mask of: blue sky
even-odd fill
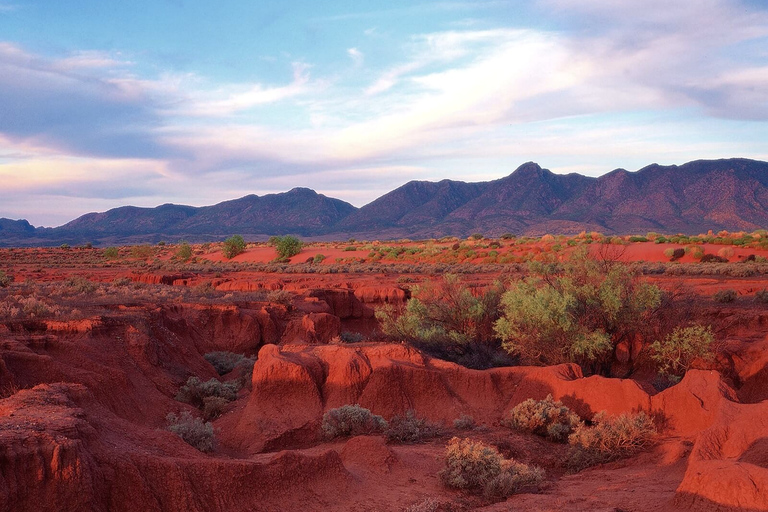
[[[261,195],[304,185],[359,206],[412,179],[481,181],[503,177],[531,159],[555,172],[597,176],[619,167],[634,170],[650,163],[679,164],[698,158],[744,157],[768,160],[768,2],[753,0],[682,0],[386,1],[223,1],[162,0],[125,2],[0,0],[0,217],[25,218],[36,225],[56,226],[85,213],[125,205],[154,206],[168,202],[203,205],[254,193]]]

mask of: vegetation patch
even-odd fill
[[[393,443],[415,443],[442,435],[444,430],[440,425],[430,422],[426,419],[417,417],[415,411],[409,409],[404,416],[395,416],[390,420],[385,433],[388,442]]]
[[[209,422],[204,422],[199,418],[193,417],[188,411],[184,411],[178,416],[174,413],[169,413],[166,417],[167,425],[167,430],[177,435],[187,443],[202,452],[210,452],[214,450],[215,440],[213,425]]]
[[[255,360],[244,355],[225,351],[213,351],[215,352],[206,353],[203,357],[212,365],[219,375],[224,375],[229,373],[237,367],[242,367],[245,373],[251,373]]]
[[[345,405],[339,408],[331,409],[324,414],[321,427],[322,434],[328,439],[340,437],[379,433],[383,432],[389,425],[384,418],[378,415],[372,414],[370,410],[356,404],[354,405]]]
[[[580,418],[561,402],[554,400],[551,394],[542,400],[527,399],[515,406],[502,421],[502,425],[515,430],[533,433],[557,442],[566,442],[570,434],[582,424]]]

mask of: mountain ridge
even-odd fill
[[[85,214],[57,228],[35,228],[25,220],[0,219],[0,246],[49,245],[92,242],[99,244],[155,242],[161,240],[211,241],[238,233],[253,239],[264,239],[270,235],[291,234],[317,239],[370,238],[431,238],[449,235],[462,236],[477,232],[494,237],[506,232],[517,234],[571,233],[591,229],[609,234],[653,231],[697,233],[711,229],[750,230],[768,226],[768,162],[739,158],[712,160],[696,160],[680,165],[663,166],[653,163],[633,172],[620,168],[594,178],[575,173],[556,174],[531,161],[523,164],[507,176],[487,182],[468,182],[455,180],[411,181],[359,208],[300,186],[278,194],[249,195],[208,206],[197,207],[167,203],[153,208],[126,206]]]

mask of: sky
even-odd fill
[[[35,226],[58,226],[83,214],[129,204],[151,207],[166,203],[207,205],[252,194],[283,192],[300,185],[360,206],[411,180],[483,181],[505,177],[526,161],[534,161],[554,172],[598,176],[617,168],[636,170],[651,163],[680,164],[697,159],[741,157],[768,160],[768,0],[473,0],[469,1],[369,0],[131,0],[0,0],[0,217],[29,220]]]

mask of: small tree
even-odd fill
[[[591,257],[587,249],[574,252],[570,260],[561,265],[532,263],[531,268],[533,276],[513,284],[501,299],[502,317],[495,324],[496,331],[503,341],[503,347],[512,354],[519,355],[525,363],[546,365],[575,362],[591,368],[593,372],[608,372],[612,349],[623,340],[630,340],[642,329],[653,311],[660,304],[661,292],[656,286],[641,282],[638,276],[624,264],[606,259],[601,260]]]
[[[300,253],[303,246],[303,244],[298,238],[288,235],[285,236],[279,237],[278,236],[275,242],[275,247],[278,254],[278,258],[282,260],[286,260]]]
[[[0,288],[4,288],[8,286],[9,286],[13,279],[2,270],[0,270]]]
[[[176,255],[180,260],[185,261],[189,260],[192,256],[192,249],[189,243],[182,241],[179,245],[176,251]]]
[[[245,251],[246,243],[241,235],[234,235],[229,238],[225,240],[223,248],[223,254],[227,259],[231,259]]]

